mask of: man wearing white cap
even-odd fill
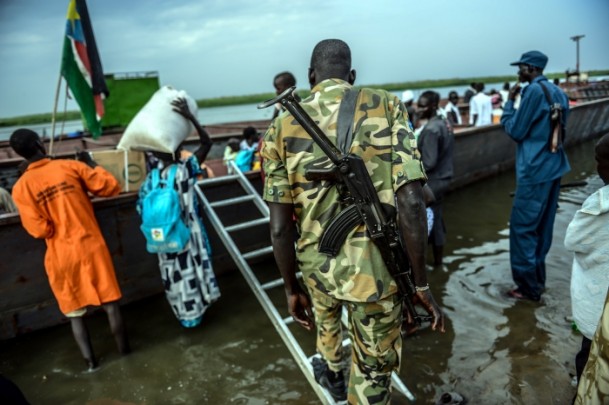
[[[545,258],[551,246],[554,221],[556,212],[561,176],[570,171],[570,166],[561,141],[555,143],[553,138],[554,129],[550,115],[552,105],[557,106],[562,112],[556,126],[564,134],[568,112],[568,98],[561,89],[548,81],[543,72],[548,60],[547,56],[538,51],[530,51],[523,54],[519,60],[510,64],[518,67],[519,82],[510,90],[501,120],[501,124],[508,135],[517,143],[516,162],[516,174],[517,186],[510,219],[510,259],[513,278],[517,287],[507,293],[513,298],[539,301],[545,286]],[[531,83],[522,90],[520,106],[516,111],[514,101],[520,90],[520,82]]]
[[[416,122],[416,114],[415,109],[413,105],[414,99],[414,93],[410,90],[405,90],[402,94],[402,101],[406,108],[408,115],[408,119],[412,130]]]

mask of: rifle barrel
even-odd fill
[[[333,144],[310,116],[304,110],[295,98],[293,92],[297,87],[293,86],[283,92],[275,98],[266,101],[257,106],[260,109],[279,103],[285,107],[292,115],[296,120],[311,137],[315,143],[319,146],[337,167],[342,159],[343,155]]]

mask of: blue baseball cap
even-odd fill
[[[548,57],[540,51],[530,51],[522,54],[520,60],[509,64],[513,66],[524,64],[534,66],[539,68],[543,70],[545,68],[548,61]]]

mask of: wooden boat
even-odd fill
[[[0,215],[0,243],[5,253],[0,265],[0,339],[7,339],[26,332],[50,326],[66,321],[59,311],[52,295],[44,272],[43,259],[46,247],[43,241],[33,239],[23,230],[18,214]],[[135,210],[136,193],[126,193],[113,198],[95,200],[94,204],[99,222],[113,257],[124,296],[122,303],[126,303],[162,292],[156,256],[146,253],[144,239],[139,229],[140,220]],[[455,175],[452,183],[453,188],[461,187],[513,167],[515,156],[515,145],[498,125],[484,127],[459,129],[455,136]],[[565,147],[609,133],[609,98],[573,106],[569,119]],[[203,218],[209,234],[215,271],[221,274],[234,268],[232,261],[212,227]],[[107,148],[116,143],[120,134],[103,136],[101,142],[84,139],[67,139],[62,141],[60,156],[73,154],[74,147],[85,149]],[[269,245],[268,228],[261,227],[259,231],[244,232],[236,236],[236,242],[242,246],[243,252]],[[5,152],[4,159],[0,159],[0,180],[10,188],[17,176],[17,166],[22,160],[8,154],[0,143],[0,153]],[[239,135],[241,131],[218,133],[209,129],[217,145],[211,157],[218,154],[229,137]],[[210,195],[216,195],[218,199],[225,199],[239,193],[235,186],[224,184],[213,188]],[[235,222],[244,222],[253,210],[245,209],[233,210]],[[257,190],[262,189],[259,173],[251,172],[246,174]],[[220,161],[212,159],[207,162],[218,175],[225,171]],[[268,122],[246,123],[264,129]]]
[[[3,243],[3,258],[0,262],[0,339],[6,339],[31,331],[55,325],[67,321],[60,312],[49,287],[44,267],[44,255],[47,247],[44,241],[34,239],[22,228],[19,214],[0,214],[0,239]],[[149,254],[145,249],[145,240],[139,229],[141,221],[135,210],[137,193],[125,193],[115,197],[93,200],[96,216],[114,262],[118,280],[123,294],[122,304],[163,292],[159,271],[157,255]],[[205,217],[203,217],[212,248],[213,263],[216,274],[221,274],[235,268],[229,255]],[[238,233],[233,235],[236,244],[243,247],[244,251],[254,250],[271,244],[267,227]],[[239,192],[233,185],[218,185],[207,193],[209,200],[229,198]],[[253,208],[245,205],[231,214],[235,222],[244,222],[252,219]],[[251,183],[260,191],[262,184],[259,172],[251,172],[247,174]]]
[[[455,171],[451,188],[461,187],[481,179],[514,167],[516,144],[507,136],[500,125],[492,125],[490,126],[464,129],[456,133],[454,155]],[[576,105],[571,108],[566,130],[565,148],[602,135],[609,132],[609,97],[601,100]]]

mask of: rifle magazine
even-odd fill
[[[319,252],[329,255],[333,257],[337,255],[349,232],[354,228],[362,223],[363,221],[356,205],[350,205],[333,218],[329,225],[323,233],[319,242]]]

